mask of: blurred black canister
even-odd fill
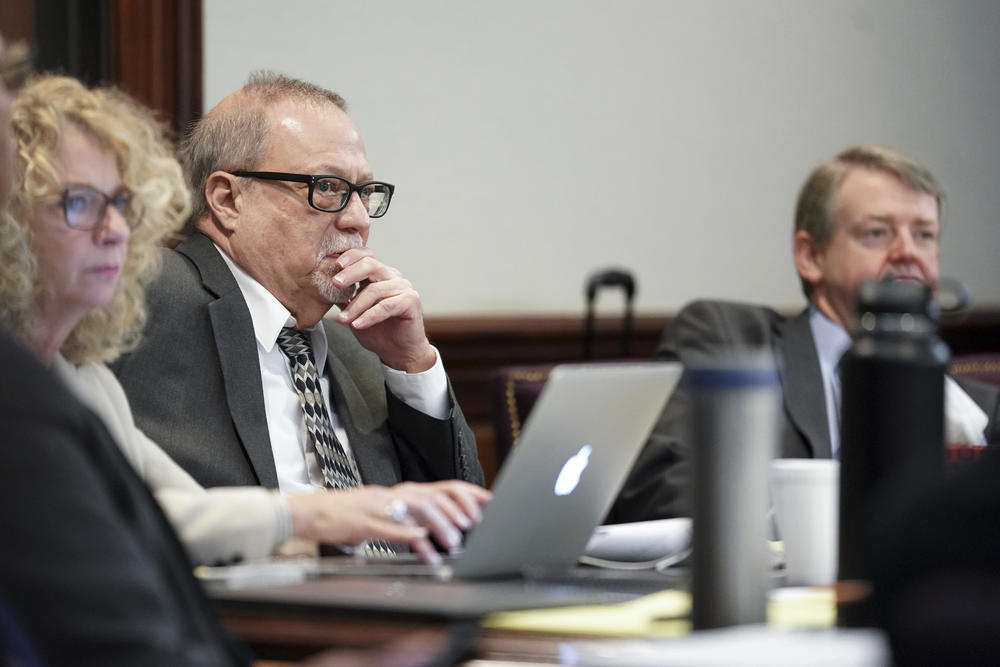
[[[950,352],[938,335],[938,307],[928,286],[912,282],[894,281],[864,282],[859,290],[854,341],[840,362],[841,397],[840,500],[838,574],[838,624],[848,626],[873,624],[872,611],[865,602],[871,554],[878,549],[877,536],[870,533],[871,516],[892,496],[915,493],[943,475],[945,450],[944,435],[944,378]]]
[[[768,523],[767,467],[775,452],[780,401],[780,390],[773,357],[768,354],[753,352],[704,362],[686,361],[683,381],[693,400],[694,490],[692,593],[692,619],[695,630],[765,622],[766,598],[770,583],[767,574],[771,560],[767,545]]]

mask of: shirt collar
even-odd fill
[[[256,339],[266,353],[270,353],[276,343],[278,335],[284,326],[296,327],[297,322],[288,309],[283,306],[280,301],[248,273],[234,262],[220,247],[214,245],[231,271],[242,293],[250,314]],[[311,335],[314,358],[317,368],[323,368],[326,359],[327,343],[324,328],[320,323],[308,330]]]
[[[843,355],[850,346],[852,341],[848,332],[838,324],[832,321],[815,306],[811,304],[809,318],[810,324],[821,366],[830,369],[835,369]]]

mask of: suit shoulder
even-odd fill
[[[706,329],[720,333],[726,331],[749,333],[758,330],[770,331],[775,325],[786,318],[770,307],[742,302],[704,299],[693,301],[685,305],[671,321],[668,330]]]
[[[773,337],[776,326],[785,318],[769,307],[742,302],[703,299],[690,302],[671,320],[661,340],[660,354],[671,358],[684,357],[685,353],[699,350],[711,352],[728,349],[732,346],[765,346]]]
[[[767,306],[745,302],[707,299],[696,299],[686,304],[678,313],[675,319],[683,317],[708,316],[719,318],[772,321],[783,319],[783,316],[773,309]]]
[[[163,249],[161,268],[157,276],[148,287],[146,293],[151,317],[156,317],[160,312],[173,310],[183,305],[203,304],[209,300],[210,296],[204,288],[199,270],[189,258],[175,250]]]
[[[170,249],[163,249],[161,256],[162,260],[161,269],[153,285],[161,287],[174,285],[197,284],[201,282],[199,272],[192,260],[176,250]]]

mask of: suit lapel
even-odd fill
[[[260,484],[269,488],[277,488],[278,482],[266,419],[258,356],[250,314],[242,294],[232,274],[210,240],[199,232],[176,248],[180,252],[190,258],[200,272],[205,289],[216,297],[208,306],[222,372],[228,406],[235,428]]]
[[[785,408],[791,422],[802,434],[814,458],[830,458],[832,454],[821,370],[809,321],[809,311],[807,309],[796,317],[779,323],[776,338],[776,356],[780,359]]]
[[[387,418],[386,391],[380,366],[353,357],[358,354],[368,354],[360,349],[350,332],[342,326],[324,321],[328,344],[325,372],[330,380],[333,407],[348,435],[351,448],[363,482],[390,485],[399,479],[399,470],[391,462],[396,461],[393,442],[384,428]]]

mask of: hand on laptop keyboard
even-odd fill
[[[406,544],[428,565],[442,562],[434,543],[449,552],[461,547],[462,534],[482,520],[482,507],[493,497],[488,490],[462,481],[449,480],[430,483],[402,483],[391,487],[371,486],[286,497],[291,510],[294,537],[333,544],[352,546],[367,540],[383,540],[388,542]]]

